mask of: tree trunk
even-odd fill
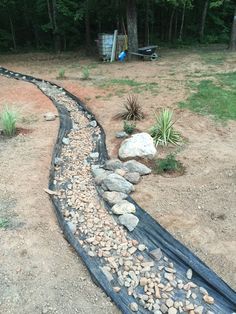
[[[136,4],[136,0],[128,0],[127,3],[127,19],[128,39],[128,50],[131,52],[137,52],[138,48],[138,42],[137,23],[137,19]],[[130,54],[129,55],[129,59],[135,57]]]
[[[87,54],[90,54],[91,52],[91,40],[90,23],[89,6],[89,0],[86,0],[86,4],[85,21],[85,29],[86,45],[86,50]]]
[[[235,8],[233,20],[231,34],[230,43],[229,47],[230,51],[236,51],[236,8]]]
[[[171,14],[169,26],[168,39],[170,43],[172,39],[172,31],[173,25],[173,21],[175,10],[175,8],[173,8]]]
[[[174,38],[176,41],[177,37],[178,25],[178,11],[176,11],[175,18],[174,33]]]
[[[146,0],[146,8],[145,23],[145,45],[148,46],[149,44],[149,0]]]
[[[17,48],[16,44],[15,31],[11,15],[9,13],[9,20],[10,24],[11,32],[13,47],[13,48],[15,52]]]
[[[54,47],[56,52],[60,52],[61,48],[60,36],[58,27],[57,22],[57,5],[56,0],[52,0],[52,12],[53,26],[54,42]]]
[[[186,2],[185,0],[182,12],[181,24],[179,36],[179,40],[182,41],[183,31],[184,22],[185,16],[185,12]]]
[[[201,22],[200,31],[199,36],[200,34],[200,41],[202,42],[204,37],[204,33],[206,20],[207,12],[208,8],[209,0],[206,0],[204,4],[204,7],[203,8]]]

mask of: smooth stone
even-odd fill
[[[102,267],[99,268],[101,269],[103,273],[106,277],[108,280],[108,281],[112,281],[113,280],[113,276],[106,266]]]
[[[96,120],[93,120],[89,122],[89,126],[94,127],[94,128],[97,127],[97,123]]]
[[[91,154],[90,152],[90,156],[89,154],[90,158],[94,159],[98,159],[99,157],[99,153],[97,152],[92,152]]]
[[[178,310],[173,307],[171,307],[170,309],[169,307],[168,314],[177,314],[178,311],[176,311]]]
[[[118,153],[120,158],[123,159],[140,157],[141,158],[153,159],[155,156],[157,151],[153,141],[153,138],[147,133],[142,132],[144,133],[138,133],[131,136],[130,138],[126,139],[122,142]]]
[[[129,305],[129,306],[131,310],[131,311],[136,312],[138,312],[139,308],[137,303],[133,302]]]
[[[140,179],[141,179],[140,174],[137,172],[129,172],[125,174],[124,173],[124,178],[133,184],[135,184],[139,183]]]
[[[138,247],[139,252],[140,251],[144,251],[146,248],[147,247],[143,244],[139,244]]]
[[[113,171],[117,169],[121,169],[123,167],[123,163],[118,159],[109,159],[111,160],[107,160],[105,163],[104,168],[108,170],[112,170]]]
[[[109,175],[103,180],[103,187],[104,187],[108,190],[112,191],[121,192],[128,194],[134,191],[134,187],[131,183],[126,180],[121,176],[117,174],[113,173]]]
[[[76,232],[76,225],[70,221],[66,223],[68,224],[68,226],[73,234]]]
[[[192,278],[193,273],[191,268],[189,268],[186,273],[186,275],[187,279],[191,280]]]
[[[114,205],[111,209],[112,212],[117,215],[121,215],[129,213],[135,213],[136,210],[134,205],[131,203],[125,200],[122,200],[122,201]]]
[[[44,117],[46,121],[54,121],[56,119],[57,115],[51,112],[48,112],[44,114]]]
[[[116,136],[115,134],[116,138],[124,138],[128,137],[128,134],[126,132],[122,131],[118,132],[116,132]]]
[[[214,304],[214,298],[208,295],[204,295],[203,298],[204,301],[209,304]]]
[[[143,164],[135,160],[130,160],[126,162],[125,161],[123,165],[124,169],[126,169],[130,172],[137,172],[141,175],[147,175],[151,173],[151,169],[146,166]]]
[[[70,143],[70,142],[69,138],[63,137],[62,142],[64,145],[69,145]]]
[[[131,214],[124,214],[119,217],[119,220],[120,224],[124,225],[129,231],[133,231],[137,225],[139,221],[139,220],[135,215]]]
[[[112,205],[116,204],[120,202],[126,198],[127,198],[128,195],[124,193],[120,192],[112,191],[113,192],[107,191],[105,192],[104,192],[102,196],[104,200],[110,204],[111,205]]]
[[[156,248],[158,249],[155,249],[151,251],[150,250],[150,254],[155,260],[160,261],[163,256],[162,252],[160,248]]]
[[[92,165],[91,168],[92,175],[95,177],[99,176],[106,173],[106,171],[98,166],[99,165]]]

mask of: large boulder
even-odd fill
[[[135,172],[140,174],[141,175],[146,175],[151,173],[151,169],[146,166],[145,165],[141,163],[136,161],[137,160],[129,160],[123,164],[124,169],[127,169],[128,172]]]
[[[112,212],[117,215],[121,215],[129,213],[135,213],[136,210],[134,205],[126,200],[124,200],[114,205],[111,209]]]
[[[127,172],[124,176],[125,179],[129,181],[129,182],[133,184],[137,184],[140,180],[141,178],[139,173],[137,172]]]
[[[134,191],[134,187],[131,183],[126,180],[121,176],[117,174],[113,173],[111,174],[109,174],[102,182],[102,188],[106,190],[113,191],[121,192],[127,194],[132,193],[130,192]]]
[[[138,157],[142,158],[153,159],[155,156],[157,151],[156,150],[152,137],[147,133],[138,133],[133,135],[132,136],[132,137],[123,141],[121,144],[119,151],[119,157],[122,159],[134,158]]]

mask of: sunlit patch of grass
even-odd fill
[[[210,52],[212,53],[207,52],[203,52],[200,54],[203,61],[208,64],[214,65],[218,65],[223,64],[226,58],[226,53],[224,52]]]
[[[196,89],[196,92],[190,96],[188,100],[179,104],[180,108],[187,108],[195,112],[199,113],[203,115],[211,115],[217,119],[224,120],[236,120],[236,72],[230,72],[232,73],[219,74],[215,76],[218,82],[214,82],[211,80],[204,80],[200,82]]]

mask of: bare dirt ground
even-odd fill
[[[12,314],[51,313],[63,314],[68,313],[72,314],[77,313],[85,314],[98,313],[117,313],[119,312],[98,287],[93,284],[86,268],[80,259],[70,247],[64,238],[57,223],[53,208],[48,196],[44,191],[48,184],[48,179],[52,150],[57,135],[58,121],[44,122],[43,113],[50,111],[57,112],[50,100],[31,84],[0,77],[1,92],[0,97],[0,109],[6,103],[14,106],[18,112],[21,121],[19,125],[32,131],[24,136],[20,135],[8,140],[0,139],[0,218],[8,222],[6,230],[0,227],[0,313]]]
[[[78,53],[66,54],[55,56],[47,54],[32,54],[13,56],[0,56],[0,65],[18,71],[54,81],[80,97],[94,113],[106,131],[108,149],[111,157],[116,157],[120,141],[115,138],[115,133],[123,128],[123,123],[113,119],[114,114],[119,112],[128,94],[136,92],[146,114],[146,119],[136,125],[140,131],[148,131],[155,118],[155,112],[164,107],[175,109],[176,127],[188,141],[178,152],[178,159],[182,161],[186,169],[186,175],[174,178],[168,178],[153,174],[144,178],[133,195],[134,199],[154,217],[162,225],[178,239],[197,254],[200,258],[231,286],[236,290],[236,195],[235,191],[236,179],[236,121],[230,121],[225,125],[212,119],[211,117],[201,116],[188,110],[178,109],[178,102],[186,99],[192,92],[190,82],[197,82],[206,78],[213,78],[215,74],[236,71],[236,55],[227,53],[223,50],[204,52],[197,50],[162,50],[162,58],[156,62],[146,62],[138,61],[124,64],[116,63],[112,64],[100,63],[95,60],[85,58]],[[71,287],[75,279],[72,273],[76,272],[75,267],[81,267],[73,253],[69,251],[65,242],[60,238],[55,245],[62,245],[65,259],[74,260],[65,277],[69,283],[63,287],[66,295],[66,287]],[[52,211],[47,210],[40,216],[41,225],[49,223],[48,214],[53,222],[53,227],[50,233],[41,232],[46,242],[60,236]],[[45,167],[45,161],[41,162],[39,158],[32,169],[24,168],[28,178],[35,175],[35,170],[39,171],[41,179],[46,187],[48,171]],[[28,193],[23,183],[11,181],[11,187],[14,191],[13,196],[20,189],[18,196],[23,203],[28,202]],[[90,66],[90,80],[82,81],[82,66]],[[45,148],[47,141],[52,141],[52,132],[48,132],[49,137],[35,138],[35,148],[38,141],[42,141],[41,145]],[[66,79],[61,80],[56,79],[60,68],[65,68]],[[42,196],[41,204],[50,208],[50,204],[46,196]],[[174,149],[170,148],[166,150],[159,148],[159,156],[163,156]],[[8,230],[1,239],[5,243],[5,247],[9,246],[6,236],[8,232],[18,232]],[[50,147],[43,157],[47,159],[49,166],[50,154]],[[51,250],[49,263],[57,263]],[[31,195],[37,204],[38,191]],[[38,134],[46,132],[39,123]],[[11,235],[11,240],[18,248],[19,244]],[[16,148],[12,146],[10,152],[17,155]],[[60,259],[60,271],[66,268]],[[133,81],[145,84],[137,86],[132,85]],[[21,171],[25,166],[25,162],[17,168]],[[43,290],[48,296],[51,287]],[[72,295],[71,307],[74,301],[75,290]],[[11,273],[11,267],[5,266],[7,271]],[[46,111],[40,107],[31,111],[37,110]],[[29,212],[25,211],[24,217],[28,217]],[[33,239],[35,231],[30,230]],[[132,82],[124,84],[124,79]],[[56,246],[57,252],[62,251]],[[45,267],[51,267],[45,262]],[[45,296],[40,299],[45,300]]]

